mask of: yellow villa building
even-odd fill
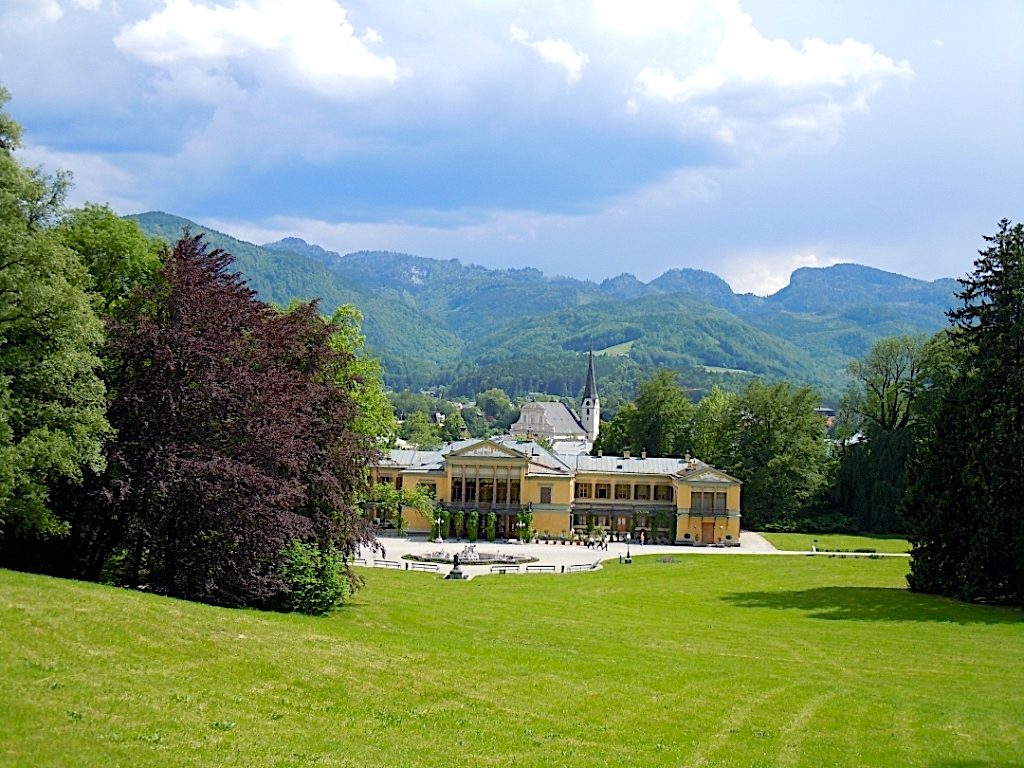
[[[632,537],[645,542],[708,546],[739,546],[740,529],[740,481],[692,457],[668,458],[588,455],[600,429],[600,407],[593,353],[590,354],[579,414],[560,403],[527,403],[507,436],[451,442],[437,451],[393,450],[371,472],[371,482],[390,482],[398,488],[422,485],[441,507],[451,512],[477,513],[482,538],[485,517],[494,512],[496,538],[520,539],[523,511],[531,514],[534,534],[556,539],[588,534]],[[401,511],[409,533],[430,533],[433,523],[418,511],[407,506]]]
[[[389,482],[400,488],[415,485],[424,486],[442,507],[450,511],[478,511],[481,522],[490,511],[495,513],[498,538],[519,538],[520,512],[530,511],[535,534],[559,539],[592,530],[654,542],[699,545],[738,546],[740,533],[740,481],[694,458],[568,455],[548,449],[538,442],[504,436],[447,443],[438,451],[393,450],[372,471],[373,482]],[[405,506],[403,514],[409,533],[430,533],[432,522],[414,509]]]

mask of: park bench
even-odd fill
[[[425,571],[436,572],[440,569],[437,564],[413,562],[407,565],[408,570],[417,571]]]
[[[576,572],[590,571],[598,569],[600,563],[588,563],[586,564],[574,564],[565,566],[565,572],[569,573]]]
[[[527,573],[542,572],[556,572],[557,567],[554,565],[527,565],[526,568]]]
[[[361,557],[358,557],[354,558],[354,564],[357,565],[366,566],[367,562],[366,558]]]
[[[516,565],[493,565],[489,568],[491,573],[499,573],[504,574],[510,571],[515,572],[519,572],[519,567],[516,563]]]
[[[395,569],[402,569],[402,563],[397,561],[383,560],[374,560],[374,567],[386,568]]]

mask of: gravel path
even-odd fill
[[[588,565],[599,567],[602,561],[619,559],[627,556],[627,545],[623,543],[610,543],[607,551],[571,545],[532,543],[526,544],[491,542],[476,542],[477,553],[506,554],[538,558],[535,562],[518,566],[518,572],[527,573],[526,566],[554,566],[556,572],[560,573],[573,566],[580,567]],[[422,555],[442,551],[448,554],[462,553],[469,542],[448,540],[443,543],[431,542],[421,535],[407,537],[383,536],[378,539],[384,550],[375,552],[365,547],[359,554],[364,561],[356,565],[388,567],[385,563],[396,564],[403,569],[408,569],[407,561],[402,560],[403,556],[411,554]],[[660,545],[638,545],[634,542],[628,546],[629,555],[670,554],[676,556],[707,555],[766,554],[780,553],[758,533],[743,531],[740,538],[740,546],[727,548]],[[491,573],[491,563],[477,565],[463,563],[463,572],[470,577]],[[451,569],[450,565],[440,564],[439,573],[447,574]]]

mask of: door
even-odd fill
[[[713,522],[702,522],[701,531],[701,539],[702,543],[714,543],[715,533],[715,523]]]

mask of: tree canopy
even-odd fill
[[[921,440],[912,469],[913,482],[905,507],[912,543],[910,585],[913,590],[949,595],[970,600],[1024,602],[1024,521],[1020,513],[1024,489],[1024,226],[1003,219],[995,235],[984,237],[989,246],[980,251],[972,272],[961,281],[960,306],[950,311],[952,358],[957,368],[935,404],[934,416]]]
[[[255,605],[288,591],[282,569],[282,552],[295,540],[318,543],[348,559],[359,545],[371,540],[352,504],[375,449],[354,427],[358,411],[350,390],[337,386],[338,371],[351,363],[351,353],[331,348],[332,325],[323,322],[312,303],[282,313],[256,300],[238,275],[227,271],[232,258],[221,250],[207,250],[199,236],[182,238],[169,253],[154,285],[136,294],[113,326],[109,350],[115,394],[109,416],[119,435],[110,448],[109,498],[123,523],[124,555],[119,557],[119,579],[128,584],[145,584],[159,592],[225,605]]]
[[[106,394],[98,373],[101,364],[97,353],[103,339],[102,324],[91,307],[88,275],[75,252],[63,246],[49,227],[60,213],[68,176],[47,177],[38,170],[22,167],[11,153],[19,145],[20,129],[2,110],[9,94],[0,87],[0,538],[12,534],[33,537],[67,533],[67,523],[54,513],[49,500],[51,486],[59,480],[80,481],[84,466],[102,467],[101,446],[110,429],[104,414]]]

